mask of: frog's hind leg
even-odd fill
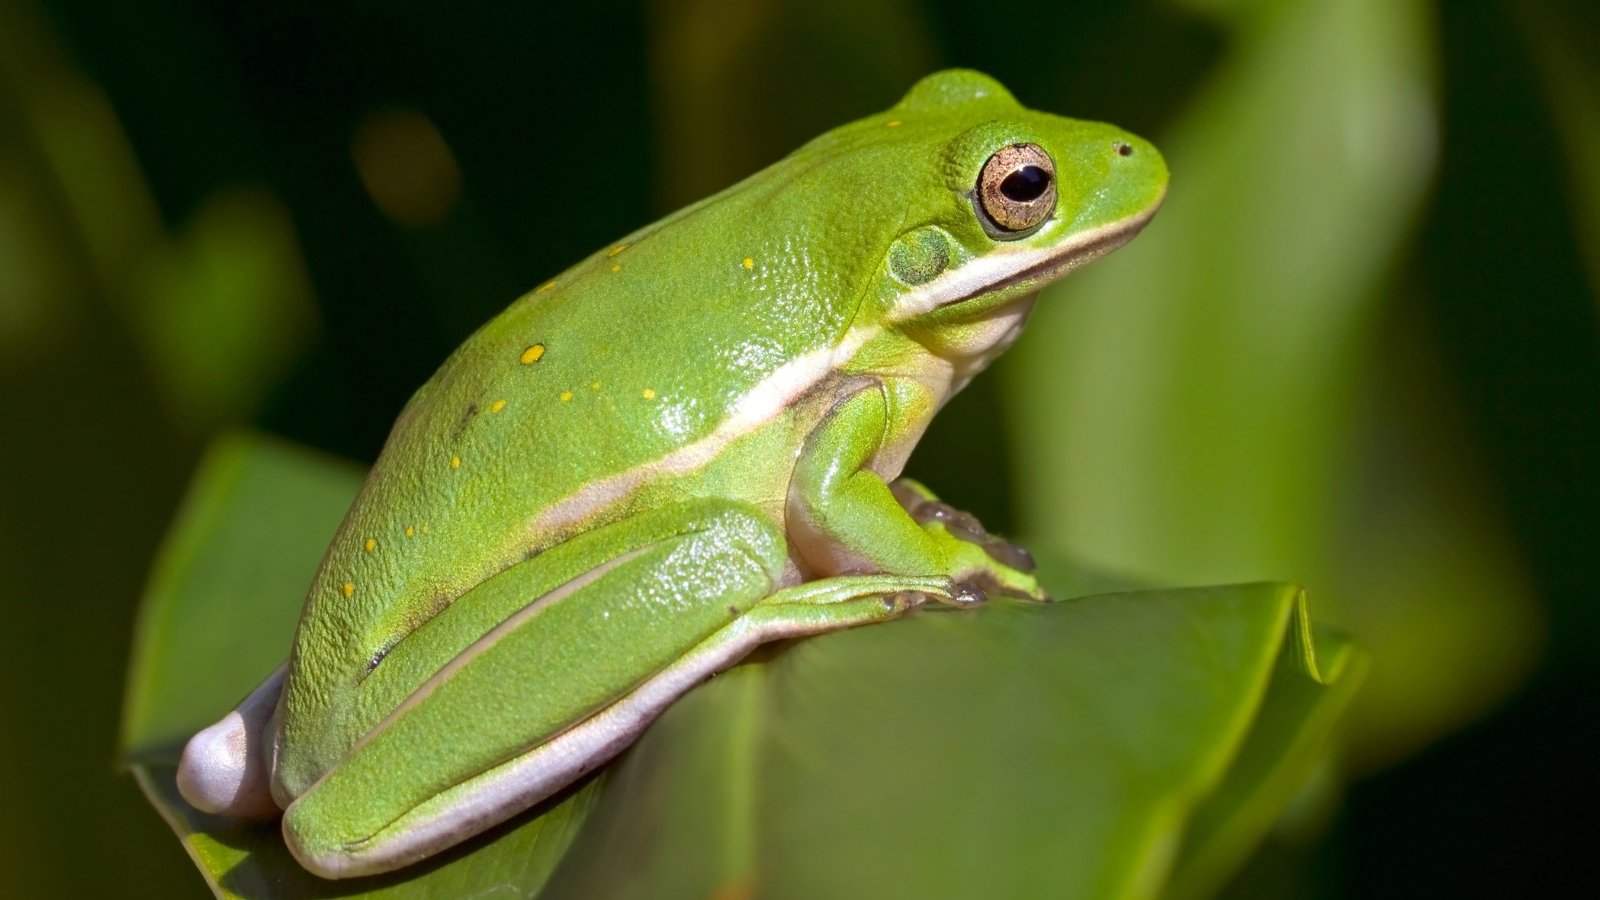
[[[713,504],[689,514],[682,509],[659,511],[659,521],[676,523],[679,533],[640,545],[629,540],[604,540],[607,549],[631,548],[597,561],[586,574],[540,596],[523,597],[524,609],[488,632],[419,688],[290,807],[283,822],[286,842],[305,867],[326,877],[344,877],[396,869],[495,825],[555,793],[620,752],[679,695],[768,639],[835,629],[896,616],[927,596],[950,597],[949,580],[941,577],[854,576],[778,589],[787,560],[787,543],[771,522],[735,504]],[[537,556],[474,590],[515,590],[518,582],[543,583]],[[654,533],[652,512],[623,527],[623,535]]]
[[[393,647],[367,680],[387,678],[400,702],[363,729],[361,737],[289,804],[282,824],[286,844],[307,869],[326,877],[346,877],[396,869],[490,827],[553,794],[626,746],[643,725],[596,730],[586,722],[775,591],[787,568],[787,546],[781,531],[754,507],[708,499],[659,508],[595,529],[507,569],[469,591]],[[588,737],[580,743],[563,737],[581,729]]]
[[[280,666],[233,710],[217,722],[195,734],[185,745],[177,773],[177,787],[185,801],[202,812],[239,819],[269,819],[281,812],[270,792],[270,725],[282,690],[286,666]]]

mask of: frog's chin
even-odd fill
[[[1019,337],[1040,291],[1036,288],[1016,295],[1003,304],[992,308],[983,316],[974,321],[952,329],[950,335],[945,338],[945,349],[940,353],[952,363],[950,386],[944,397],[952,396],[964,388],[974,377],[1008,349]]]

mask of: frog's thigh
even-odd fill
[[[536,602],[553,606],[555,598],[570,595],[635,555],[690,539],[686,547],[711,555],[752,555],[776,582],[786,561],[786,549],[775,528],[753,511],[718,500],[699,500],[654,509],[579,535],[501,573],[466,593],[394,645],[358,687],[361,692],[384,697],[406,697],[446,665],[464,654],[477,641]],[[684,595],[684,603],[715,605],[717,591],[690,594],[688,583],[671,592]],[[706,578],[695,580],[696,590],[707,591]],[[366,724],[363,730],[377,727],[377,720]]]
[[[702,501],[656,512],[597,531],[584,555],[609,547],[615,554],[557,587],[521,596],[519,607],[431,677],[286,810],[283,828],[287,845],[308,869],[331,878],[365,874],[401,867],[508,818],[562,788],[627,745],[646,721],[618,720],[604,728],[584,727],[585,741],[552,743],[551,738],[595,714],[676,661],[773,591],[787,561],[783,534],[749,506]],[[494,608],[501,592],[516,593],[523,585],[548,585],[547,567],[571,564],[553,550],[504,571],[455,602]],[[403,658],[410,637],[390,655]]]

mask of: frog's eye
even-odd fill
[[[1054,210],[1057,198],[1054,163],[1044,149],[1035,144],[1023,143],[1002,148],[989,158],[980,172],[976,193],[977,207],[991,236],[1004,241],[1026,236],[1046,221]]]

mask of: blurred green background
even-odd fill
[[[1594,2],[1411,2],[1407,0],[1177,0],[1103,4],[685,0],[635,6],[435,3],[0,0],[0,396],[8,438],[0,442],[0,674],[0,769],[6,772],[0,874],[6,896],[203,896],[203,886],[170,833],[115,766],[116,728],[133,613],[149,561],[205,442],[228,426],[249,425],[356,460],[373,458],[399,405],[463,336],[518,294],[620,234],[757,169],[828,127],[889,105],[922,73],[955,64],[989,71],[1032,107],[1116,122],[1158,142],[1175,173],[1168,207],[1130,248],[1050,292],[1016,350],[943,413],[910,469],[997,529],[1026,535],[1034,549],[1175,584],[1280,578],[1308,585],[1318,617],[1353,631],[1375,657],[1337,775],[1353,782],[1331,819],[1287,824],[1232,889],[1237,896],[1408,896],[1554,893],[1585,864],[1572,825],[1600,798],[1587,756],[1596,634],[1592,569],[1600,488],[1600,10]]]

